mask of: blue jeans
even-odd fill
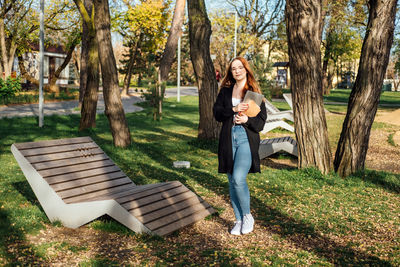
[[[248,187],[246,178],[252,162],[252,158],[249,144],[247,134],[244,128],[240,125],[232,126],[232,145],[234,165],[232,174],[228,173],[230,197],[235,216],[237,221],[241,221],[244,215],[250,213],[250,195]]]

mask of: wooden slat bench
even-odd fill
[[[298,156],[297,144],[296,140],[289,136],[285,136],[287,137],[280,137],[276,138],[266,139],[260,141],[259,152],[260,159],[262,159],[280,151],[285,151],[295,156]]]
[[[293,126],[289,124],[285,121],[282,119],[268,119],[267,117],[267,122],[266,120],[263,130],[260,132],[264,134],[274,129],[279,127],[285,129],[289,131],[294,132],[294,130]]]
[[[212,207],[181,183],[176,181],[138,186],[114,163],[90,137],[80,137],[74,138],[13,144],[11,148],[12,152],[27,179],[50,221],[60,220],[65,227],[76,228],[105,214],[109,215],[135,232],[144,232],[163,236],[206,217],[215,212]]]

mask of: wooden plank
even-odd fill
[[[160,194],[161,192],[165,192],[174,188],[176,188],[182,186],[181,182],[176,181],[174,182],[168,183],[158,187],[147,190],[140,192],[136,192],[132,194],[122,197],[114,199],[119,203],[122,204],[126,203],[130,201],[135,201],[141,198],[156,194]]]
[[[83,186],[102,182],[110,180],[118,179],[120,178],[127,177],[124,173],[120,172],[115,172],[109,174],[94,176],[86,178],[59,183],[51,185],[52,189],[56,191],[60,191],[74,188]]]
[[[116,172],[124,173],[119,169],[119,167],[115,165],[112,166],[99,168],[91,170],[82,171],[78,172],[59,175],[46,178],[44,179],[51,185],[57,183],[84,178],[86,178],[99,175],[110,174]]]
[[[58,168],[39,171],[38,171],[40,175],[41,175],[45,178],[50,176],[54,176],[62,174],[72,173],[76,172],[89,170],[94,169],[111,166],[115,166],[115,165],[112,161],[108,159],[109,160],[98,161],[85,164],[80,164],[64,167]]]
[[[81,195],[69,198],[62,200],[67,204],[76,203],[93,201],[93,198],[111,195],[119,192],[123,192],[131,189],[135,187],[135,186],[132,182],[132,184],[121,185],[121,186],[110,188],[104,190],[98,191],[83,195]],[[113,199],[111,198],[104,198],[107,199]]]
[[[149,223],[147,223],[144,225],[150,229],[150,230],[154,230],[160,228],[169,224],[174,223],[184,218],[201,211],[206,210],[207,207],[204,206],[203,203],[198,203],[196,204],[188,207],[182,210],[177,211],[171,214]]]
[[[150,203],[146,205],[138,206],[135,208],[128,210],[131,214],[135,216],[142,216],[146,214],[163,208],[185,200],[190,198],[194,196],[197,196],[191,191],[189,190],[185,192],[174,196],[170,198],[159,201],[152,203]]]
[[[103,154],[87,156],[84,156],[83,153],[81,157],[68,159],[53,161],[44,162],[35,164],[32,164],[35,169],[39,171],[48,169],[64,167],[74,165],[81,164],[85,164],[91,162],[98,161],[102,161],[108,159],[109,159],[107,155]]]
[[[49,154],[37,156],[29,156],[25,158],[31,163],[31,164],[45,162],[54,160],[58,160],[74,158],[83,156],[82,155],[82,151],[72,151],[68,152],[58,153],[53,154]],[[103,151],[99,148],[94,148],[86,150],[86,153],[94,155],[101,154],[105,155]]]
[[[163,217],[178,211],[197,204],[202,203],[206,206],[209,207],[209,205],[196,195],[193,195],[193,197],[183,200],[183,201],[172,204],[164,208],[148,213],[144,215],[134,216],[140,221],[145,224]]]
[[[211,208],[203,210],[189,216],[181,219],[173,223],[160,228],[153,231],[155,234],[162,236],[169,234],[183,227],[193,223],[204,218],[205,217],[213,213],[214,210]]]
[[[161,202],[166,199],[169,199],[174,196],[177,195],[184,193],[190,192],[193,194],[190,190],[183,186],[179,186],[181,187],[174,188],[165,192],[160,193],[158,194],[154,194],[150,196],[142,198],[137,200],[131,201],[120,205],[123,207],[129,211],[129,210],[140,207],[141,209],[145,209],[145,207],[143,206],[149,205],[155,202]]]
[[[131,180],[127,177],[123,177],[118,179],[110,180],[98,183],[80,187],[75,188],[62,191],[58,191],[57,194],[62,198],[68,198],[73,197],[78,195],[82,195],[114,187],[126,184],[131,184]]]
[[[78,150],[78,151],[91,149],[92,148],[99,148],[96,144],[92,142],[93,143],[87,143],[75,144],[65,145],[46,147],[32,149],[20,150],[21,154],[26,157],[28,156],[41,155],[55,153],[62,153],[70,151],[74,151]]]
[[[20,150],[36,148],[42,147],[55,146],[71,144],[85,143],[89,143],[94,141],[89,137],[77,137],[75,138],[58,139],[54,140],[46,140],[31,142],[29,142],[14,144],[16,148]]]
[[[129,190],[124,191],[106,195],[92,198],[93,201],[96,200],[114,199],[128,195],[134,194],[136,191],[139,192],[150,189],[155,187],[159,187],[161,185],[166,183],[161,183],[159,184],[151,184],[136,186],[133,188]]]

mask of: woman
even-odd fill
[[[265,105],[261,105],[261,110],[256,117],[248,117],[242,112],[248,110],[248,104],[242,102],[247,90],[261,93],[248,62],[243,57],[237,57],[230,63],[227,74],[222,81],[221,88],[213,108],[214,115],[217,121],[222,122],[222,128],[220,134],[218,154],[219,164],[218,171],[221,173],[227,173],[229,181],[229,187],[230,197],[236,220],[234,226],[229,233],[234,235],[247,234],[254,230],[254,220],[250,212],[250,196],[246,178],[248,173],[260,172],[260,161],[258,153],[260,139],[259,132],[263,129],[267,115]]]

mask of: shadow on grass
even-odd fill
[[[15,225],[10,218],[11,216],[7,210],[0,208],[0,263],[5,265],[12,266],[49,266],[50,263],[47,262],[43,259],[38,257],[33,253],[33,249],[25,240],[25,234],[19,229]],[[0,207],[3,207],[4,203],[0,201]],[[6,262],[1,262],[2,257]]]
[[[32,189],[27,181],[18,181],[20,182],[16,182],[12,183],[12,185],[21,195],[25,197],[25,199],[31,203],[32,205],[38,207],[44,214],[44,211],[38,200],[35,195]]]
[[[400,175],[398,174],[390,174],[383,172],[371,170],[365,170],[352,175],[352,176],[379,186],[383,188],[388,191],[399,194],[400,192]]]

